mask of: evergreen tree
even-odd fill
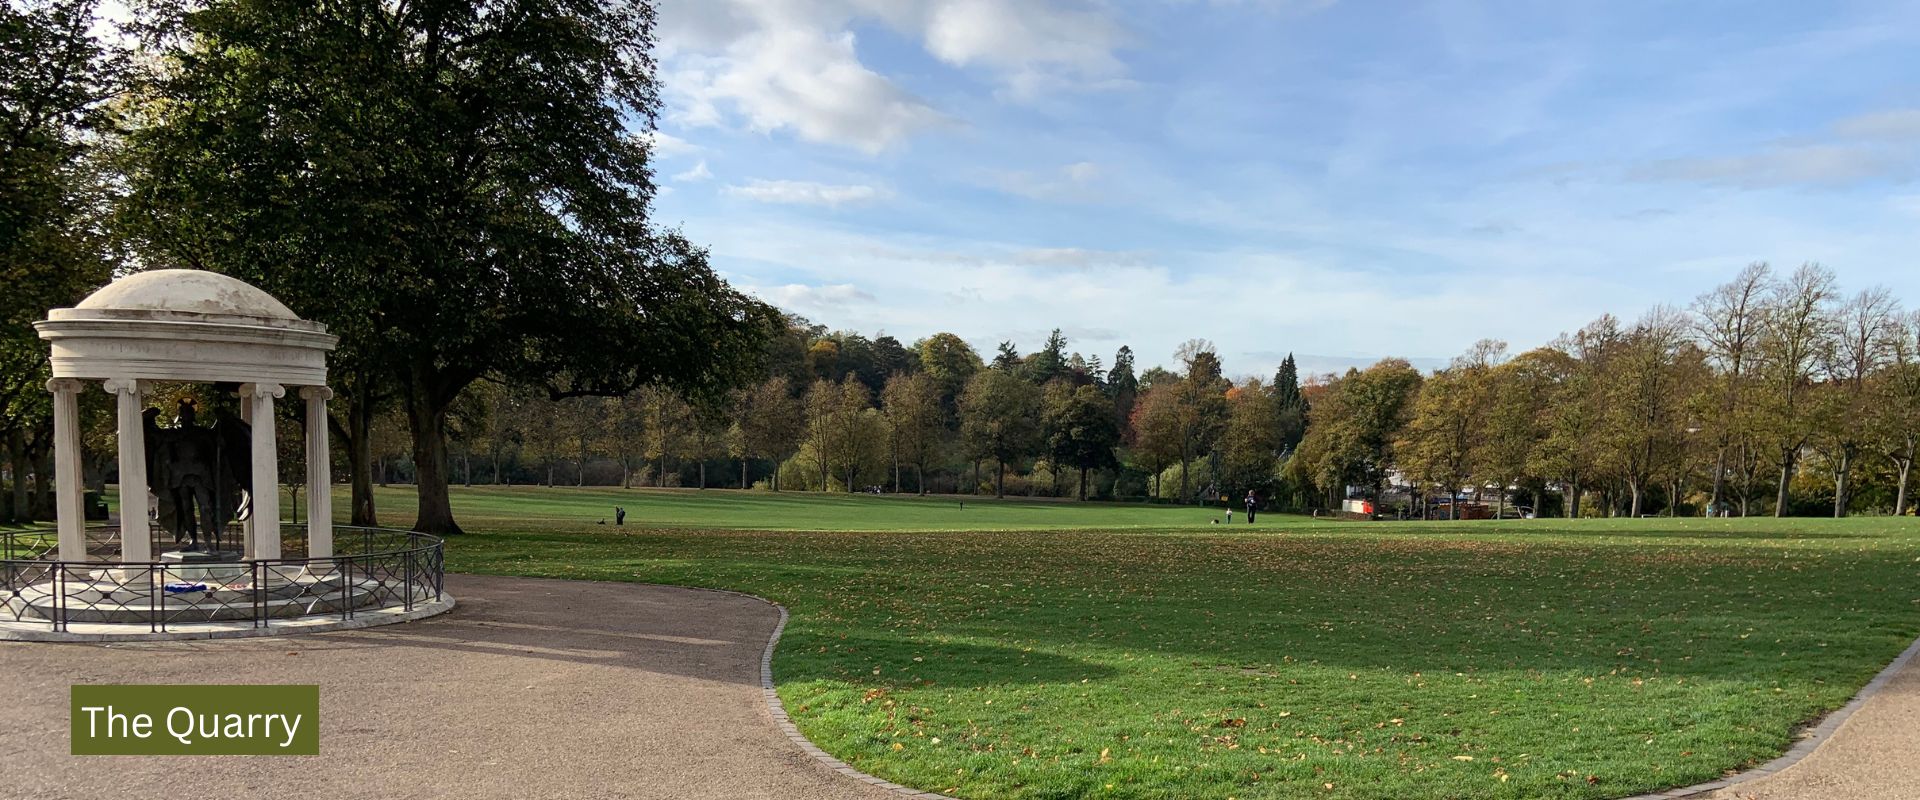
[[[1056,328],[1052,330],[1043,348],[1034,354],[1029,364],[1028,378],[1036,384],[1043,385],[1066,374],[1070,370],[1066,349],[1067,342],[1060,329]]]
[[[1013,342],[1009,340],[999,343],[997,354],[990,364],[990,368],[1005,371],[1017,373],[1023,368],[1023,360]]]
[[[1106,375],[1103,388],[1113,400],[1116,416],[1119,421],[1122,442],[1131,446],[1136,437],[1133,421],[1135,405],[1139,395],[1140,383],[1134,372],[1134,357],[1130,348],[1122,345],[1116,353],[1113,367]]]
[[[1134,371],[1134,356],[1129,346],[1122,345],[1116,353],[1113,366],[1106,376],[1105,384],[1109,393],[1118,396],[1121,392],[1137,395],[1139,387],[1139,381]]]
[[[1288,353],[1276,373],[1273,385],[1273,404],[1277,417],[1278,444],[1282,453],[1288,453],[1295,449],[1305,434],[1309,409],[1308,403],[1301,393],[1296,364],[1293,354]]]

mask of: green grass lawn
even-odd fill
[[[885,496],[724,490],[510,487],[454,488],[452,502],[457,519],[512,519],[533,527],[614,521],[614,506],[626,507],[629,525],[659,528],[790,530],[941,531],[1115,529],[1153,528],[1206,522],[1220,516],[1221,510],[1161,505],[1088,503],[1059,500],[1007,501],[961,496]],[[376,488],[376,504],[381,511],[394,510],[410,521],[415,501],[410,487]]]
[[[472,534],[449,542],[449,568],[467,572],[656,582],[743,590],[779,601],[793,612],[774,664],[781,697],[807,737],[863,770],[903,784],[970,797],[1339,798],[1613,797],[1707,780],[1780,754],[1797,726],[1840,705],[1920,633],[1920,527],[1914,519],[1537,521],[1489,523],[1338,523],[1274,516],[1255,526],[1215,527],[1199,509],[1035,503],[790,495],[523,488],[455,491],[455,509]],[[383,523],[406,525],[409,499],[398,489],[381,494]],[[595,525],[617,503],[630,509],[628,528]]]

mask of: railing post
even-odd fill
[[[150,565],[147,569],[146,579],[149,591],[149,612],[150,632],[159,632],[159,597],[164,594],[164,565],[157,567],[159,574],[155,574],[156,567]]]
[[[56,561],[53,568],[54,576],[53,631],[62,632],[66,630],[65,609],[65,589],[66,567],[65,563]]]
[[[165,611],[167,596],[165,589],[168,583],[167,576],[167,567],[161,563],[158,583],[158,587],[155,617],[157,631],[166,632],[167,619]]]
[[[403,560],[405,571],[404,581],[406,594],[405,599],[405,609],[410,613],[413,609],[413,598],[414,564],[415,551],[410,548],[404,551]]]
[[[342,570],[341,597],[342,620],[348,620],[352,618],[352,612],[350,600],[350,593],[352,581],[352,557],[343,557],[340,562]]]
[[[253,602],[253,624],[255,628],[267,627],[264,577],[265,573],[265,561],[255,560],[250,563],[250,573],[253,590],[251,594]]]

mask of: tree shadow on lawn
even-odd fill
[[[1866,541],[1883,537],[1867,532],[1772,531],[1746,530],[1654,529],[1588,529],[1575,527],[1537,531],[1541,534],[1559,538],[1602,539],[1683,539],[1745,541],[1776,541],[1787,542],[1799,540],[1847,541]],[[1447,527],[1446,533],[1494,533],[1522,537],[1535,530],[1526,528],[1500,529],[1473,531]]]
[[[1036,648],[985,644],[969,641],[903,639],[814,633],[789,627],[777,648],[774,663],[776,681],[783,685],[793,682],[828,681],[868,688],[901,689],[939,686],[968,687],[1021,684],[1074,684],[1105,679],[1115,674],[1111,667]]]

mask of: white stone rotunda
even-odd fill
[[[244,527],[244,559],[281,558],[280,520],[274,403],[295,388],[305,405],[308,500],[308,558],[332,556],[331,486],[326,401],[333,395],[326,385],[326,356],[338,343],[322,324],[303,320],[269,294],[229,276],[197,270],[164,269],[137,273],[115,281],[69,309],[55,309],[35,328],[51,344],[56,500],[60,560],[72,562],[88,558],[83,519],[78,395],[93,380],[116,397],[122,563],[153,562],[147,491],[147,464],[142,421],[144,381],[239,383],[242,416],[251,428],[252,515]]]
[[[437,537],[416,532],[335,526],[332,519],[326,358],[338,339],[263,291],[231,277],[203,271],[170,269],[135,273],[103,287],[73,308],[54,309],[35,328],[51,347],[57,528],[53,530],[0,530],[0,640],[93,641],[250,636],[366,627],[418,619],[452,609],[454,599],[444,592],[444,543]],[[201,509],[171,518],[181,527],[192,512],[201,532],[211,532],[226,522],[222,477],[201,482],[209,449],[217,476],[247,478],[251,512],[242,527],[240,552],[198,549],[155,554],[148,472],[150,456],[164,480],[179,480],[175,469],[188,469]],[[83,514],[80,397],[95,385],[116,397],[120,519],[90,531]],[[144,395],[158,381],[237,386],[248,449],[240,455],[241,427],[224,415],[210,429],[194,424],[166,429],[148,425]],[[304,403],[307,513],[305,526],[281,526],[275,404],[291,392]],[[169,486],[167,500],[184,510],[179,488]],[[145,440],[149,431],[162,438],[151,456]],[[185,431],[212,437],[190,446]],[[305,545],[282,554],[282,538]]]

